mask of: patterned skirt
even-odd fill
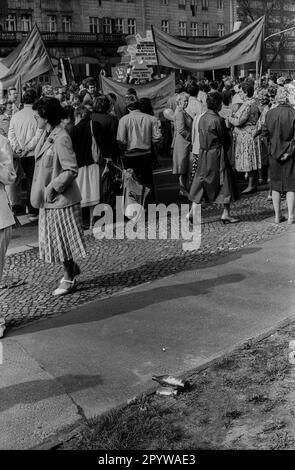
[[[239,172],[249,172],[255,170],[261,169],[261,156],[259,150],[258,151],[257,139],[254,140],[254,135],[256,131],[256,126],[247,126],[243,128],[235,127],[233,133],[234,152],[235,162],[235,169]]]
[[[39,244],[40,258],[46,262],[51,263],[61,262],[86,256],[84,237],[82,226],[82,222],[81,207],[79,203],[72,206],[60,209],[40,209],[39,216]]]

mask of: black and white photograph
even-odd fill
[[[295,106],[295,0],[0,0],[0,454],[4,459],[7,451],[30,450],[30,461],[47,458],[60,463],[70,454],[72,461],[94,469],[101,465],[122,468],[166,465],[208,466],[209,462],[271,461],[279,451],[295,450]]]

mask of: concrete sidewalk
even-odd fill
[[[264,333],[285,319],[293,317],[295,310],[295,258],[294,231],[270,241],[247,248],[206,266],[158,280],[104,300],[94,302],[57,317],[37,322],[28,326],[10,331],[2,341],[4,362],[0,369],[0,449],[26,449],[37,445],[66,426],[72,425],[82,418],[94,416],[120,404],[151,387],[155,383],[150,380],[153,374],[170,373],[174,375],[182,374],[215,358],[248,339]]]

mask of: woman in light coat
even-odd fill
[[[3,273],[6,252],[11,238],[12,228],[14,224],[14,217],[10,208],[7,195],[5,189],[5,185],[10,185],[16,180],[16,173],[13,166],[13,156],[11,148],[7,138],[1,135],[0,136],[0,281]]]
[[[86,257],[83,235],[80,204],[81,196],[78,186],[75,180],[78,173],[78,167],[70,136],[61,126],[63,111],[59,101],[53,98],[39,100],[34,106],[37,113],[38,127],[44,131],[35,150],[35,169],[31,194],[31,202],[33,206],[40,209],[39,218],[39,237],[40,259],[50,263],[63,262],[64,275],[58,288],[52,294],[58,296],[73,292],[76,287],[76,276],[80,274],[79,266],[74,262],[74,257]]]
[[[177,96],[176,101],[177,107],[174,116],[174,136],[172,145],[173,149],[173,174],[179,175],[179,185],[180,195],[187,195],[187,180],[190,167],[189,163],[191,148],[192,147],[191,143],[192,121],[193,123],[192,117],[186,112],[185,108],[187,107],[189,100],[189,95],[183,91]]]

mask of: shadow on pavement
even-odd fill
[[[140,310],[153,304],[157,304],[174,299],[178,299],[190,296],[198,296],[205,295],[217,286],[233,284],[242,282],[246,277],[239,273],[232,273],[232,274],[190,283],[180,284],[174,284],[170,286],[162,286],[139,292],[131,292],[105,299],[95,301],[74,309],[62,315],[43,320],[19,329],[8,332],[7,337],[14,337],[25,334],[77,324],[84,324],[102,320],[133,311]]]
[[[65,393],[70,394],[85,389],[94,387],[103,383],[100,375],[74,375],[70,374],[50,380],[35,380],[21,383],[2,388],[0,388],[0,413],[19,404],[34,403],[53,397],[65,394]]]

